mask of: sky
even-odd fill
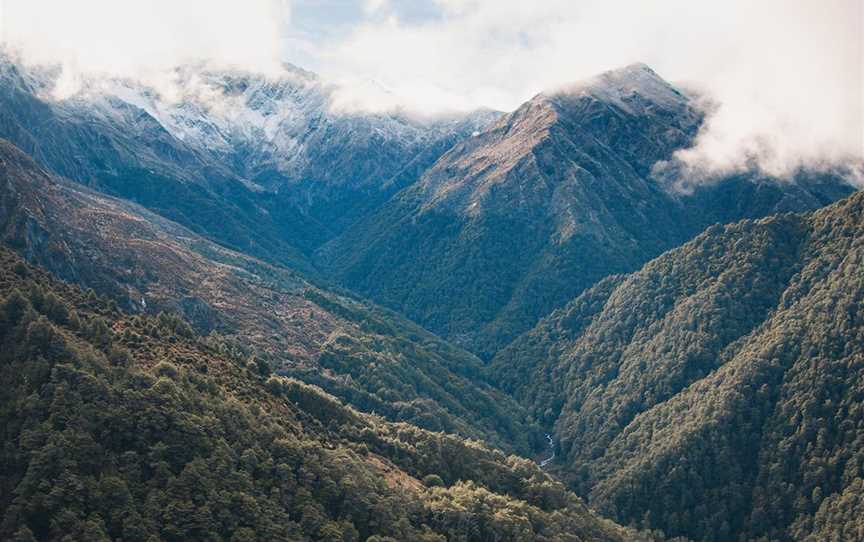
[[[561,86],[631,62],[643,61],[668,80],[703,97],[711,112],[695,147],[679,154],[680,161],[702,171],[727,171],[756,165],[772,175],[787,175],[800,166],[827,167],[864,160],[864,3],[859,0],[543,0],[525,1],[503,0],[113,0],[0,0],[0,40],[34,63],[61,62],[67,91],[72,93],[81,74],[108,74],[141,79],[157,87],[166,85],[166,72],[175,65],[204,59],[216,64],[275,74],[284,60],[313,71],[338,85],[333,107],[340,109],[381,111],[397,107],[426,114],[486,107],[508,111],[540,91]]]

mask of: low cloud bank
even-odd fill
[[[857,0],[762,0],[633,2],[621,0],[550,0],[529,3],[517,0],[417,0],[409,3],[357,0],[357,20],[319,38],[293,26],[291,12],[302,0],[252,0],[248,2],[83,0],[69,3],[43,0],[0,0],[0,40],[34,63],[59,63],[64,67],[57,94],[74,94],[85,77],[108,75],[140,80],[168,95],[178,92],[172,69],[179,65],[205,60],[212,65],[278,74],[280,62],[301,56],[337,86],[333,96],[336,109],[382,111],[397,109],[429,115],[487,107],[508,111],[540,91],[570,83],[605,70],[642,60],[672,82],[697,90],[714,104],[694,148],[679,152],[675,160],[696,179],[753,167],[775,176],[790,176],[801,167],[859,171],[864,155],[864,63],[863,4]],[[422,7],[423,18],[405,13],[408,4]]]

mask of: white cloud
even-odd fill
[[[282,28],[290,13],[287,2],[276,0],[248,0],[241,2],[198,0],[148,0],[144,1],[94,0],[59,1],[43,0],[0,0],[0,41],[21,53],[25,61],[38,64],[61,63],[64,69],[61,83],[70,93],[80,77],[106,75],[141,79],[158,87],[163,85],[170,69],[186,63],[207,60],[221,66],[242,67],[256,71],[271,72],[278,67],[282,56]]]
[[[389,0],[365,0],[364,5],[364,10],[367,15],[375,14],[379,12],[387,6]]]
[[[778,0],[707,2],[672,0],[658,2],[546,0],[538,3],[515,0],[437,0],[441,17],[414,24],[375,20],[360,23],[352,34],[321,51],[322,69],[330,74],[368,76],[391,88],[408,87],[418,96],[437,97],[415,105],[422,107],[462,108],[485,105],[508,110],[540,91],[582,79],[598,72],[637,61],[645,61],[666,78],[704,92],[719,104],[700,137],[698,147],[679,156],[691,166],[712,172],[744,167],[755,162],[770,174],[785,175],[801,164],[834,163],[864,158],[864,104],[862,36],[862,4],[859,0]],[[374,94],[355,97],[369,107],[383,107]]]
[[[392,2],[385,0],[292,0],[303,26],[288,24],[289,0],[210,1],[206,0],[79,0],[61,3],[47,0],[0,0],[0,40],[18,46],[32,62],[61,61],[66,68],[66,83],[74,90],[77,75],[106,73],[158,82],[170,66],[201,59],[262,72],[273,68],[281,58],[294,59],[341,84],[336,105],[341,108],[387,109],[399,106],[428,113],[488,106],[508,111],[536,93],[636,61],[646,62],[668,79],[702,91],[719,104],[694,149],[679,155],[688,165],[708,172],[738,168],[755,161],[768,172],[782,175],[802,164],[833,164],[861,158],[864,151],[864,54],[862,50],[862,2],[858,0],[727,0],[723,2],[598,0],[411,0]]]

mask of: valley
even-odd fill
[[[333,88],[315,74],[286,63],[275,78],[190,64],[174,71],[186,94],[173,100],[140,83],[120,78],[92,78],[70,97],[52,96],[59,75],[52,67],[24,65],[0,50],[0,358],[3,467],[0,471],[0,538],[13,540],[639,541],[864,540],[864,351],[864,200],[847,168],[800,168],[787,178],[747,168],[691,185],[677,154],[695,145],[709,113],[695,96],[639,62],[538,94],[509,113],[483,109],[424,118],[405,113],[334,110]]]

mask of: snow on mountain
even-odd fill
[[[134,125],[142,113],[153,119],[183,145],[226,164],[239,176],[275,190],[283,183],[322,181],[328,184],[364,185],[385,180],[395,174],[417,154],[441,140],[452,136],[465,137],[483,128],[498,116],[495,112],[481,111],[467,115],[433,119],[417,119],[400,112],[374,113],[335,111],[332,106],[333,87],[313,74],[287,64],[278,79],[241,72],[212,71],[200,66],[180,67],[174,75],[182,96],[172,97],[128,80],[96,79],[87,81],[75,95],[55,103],[57,107],[73,114],[91,116],[126,126]]]
[[[638,99],[638,103],[646,104],[673,109],[677,109],[688,100],[680,91],[659,76],[650,67],[643,63],[635,63],[620,68],[607,71],[554,92],[552,94],[563,94],[575,99],[590,96],[609,104],[614,105],[630,113],[634,113],[634,99]]]

